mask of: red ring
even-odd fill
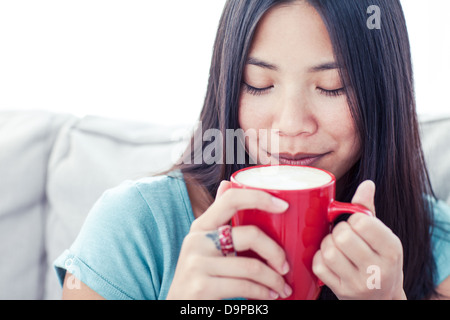
[[[219,240],[222,253],[225,256],[232,254],[235,254],[235,250],[231,234],[231,227],[230,225],[226,225],[224,226],[223,226],[218,229],[219,235]]]

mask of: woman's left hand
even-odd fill
[[[341,222],[333,230],[321,243],[321,247],[313,259],[313,270],[317,277],[332,290],[339,299],[406,299],[403,287],[403,249],[400,239],[385,225],[379,219],[360,213],[352,215],[347,222]],[[351,203],[363,205],[369,209],[375,214],[374,200],[375,190],[375,184],[371,181],[366,181],[360,185]]]

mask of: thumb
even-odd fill
[[[354,196],[352,200],[352,204],[357,204],[362,205],[371,211],[374,215],[375,216],[376,214],[374,201],[376,189],[376,186],[374,182],[370,180],[368,180],[361,183],[361,184],[356,191]]]
[[[219,187],[217,191],[216,198],[217,199],[223,195],[227,190],[231,188],[231,182],[227,181],[222,181],[219,186]]]

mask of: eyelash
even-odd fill
[[[273,86],[265,88],[256,88],[251,86],[246,83],[243,83],[246,91],[248,93],[255,96],[260,96],[267,92],[271,89],[273,88]]]
[[[260,96],[266,93],[271,89],[273,88],[273,86],[265,88],[256,88],[251,86],[246,83],[243,83],[246,91],[248,93],[255,96]],[[334,90],[327,90],[318,87],[317,90],[322,94],[328,97],[338,97],[344,94],[345,92],[345,88],[342,88]]]
[[[342,88],[334,90],[327,90],[318,87],[317,90],[319,90],[320,93],[323,94],[328,97],[338,97],[344,94],[345,92],[345,88]]]

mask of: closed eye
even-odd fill
[[[245,91],[250,94],[255,96],[259,96],[264,94],[271,90],[275,86],[272,86],[264,88],[256,88],[247,84],[248,83],[243,83]]]
[[[345,87],[339,89],[333,90],[328,90],[318,87],[317,90],[322,94],[329,97],[338,97],[344,94],[345,94]]]

